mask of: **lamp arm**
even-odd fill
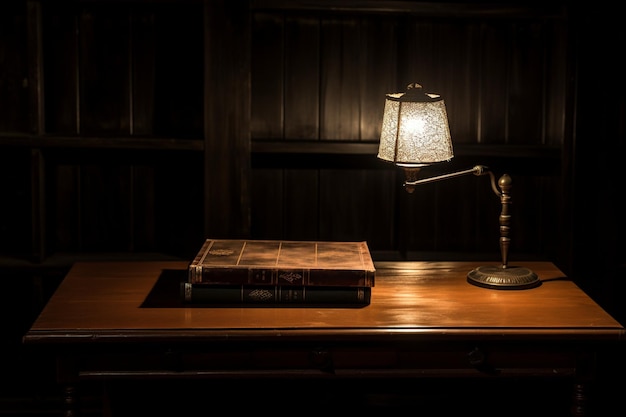
[[[477,165],[470,169],[446,174],[417,180],[408,180],[403,183],[407,187],[413,187],[417,185],[449,179],[462,176],[464,175],[473,174],[477,176],[480,176],[489,174],[490,176],[492,189],[497,196],[501,196],[501,193],[496,184],[495,177],[493,173],[485,166],[481,165]]]
[[[502,269],[508,268],[508,253],[510,245],[510,239],[509,235],[510,227],[510,219],[509,206],[511,202],[509,191],[511,187],[511,179],[508,174],[504,174],[499,180],[497,184],[493,172],[483,165],[477,165],[470,169],[432,177],[416,180],[405,180],[404,184],[408,192],[412,192],[414,187],[417,185],[444,180],[470,174],[478,176],[486,175],[490,176],[491,187],[494,192],[501,200],[502,208],[499,218],[500,230],[500,246],[502,265]]]

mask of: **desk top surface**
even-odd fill
[[[179,299],[178,282],[186,276],[186,262],[79,262],[74,265],[24,338],[25,343],[123,340],[135,336],[144,338],[205,338],[213,340],[229,338],[282,338],[310,336],[347,337],[377,337],[392,335],[399,337],[495,337],[532,338],[551,337],[602,340],[622,340],[625,335],[625,329],[550,262],[520,262],[515,265],[530,267],[543,282],[539,287],[523,290],[493,290],[470,285],[466,280],[467,272],[484,263],[465,262],[376,262],[376,281],[370,305],[352,308],[289,306],[270,307],[246,305],[231,307],[202,307],[182,304]],[[157,287],[172,289],[158,294]]]

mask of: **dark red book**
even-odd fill
[[[373,287],[375,283],[375,268],[366,242],[253,240],[207,239],[188,269],[188,282],[193,284],[238,285],[313,286]]]

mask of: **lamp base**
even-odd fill
[[[524,289],[533,288],[541,285],[541,282],[536,274],[528,268],[520,267],[507,267],[507,268],[495,266],[480,266],[469,272],[467,276],[467,281],[471,284],[481,287],[496,289]]]

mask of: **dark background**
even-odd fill
[[[402,190],[402,172],[376,158],[385,93],[402,91],[413,81],[445,97],[456,158],[423,174],[437,174],[484,164],[513,177],[510,261],[532,259],[552,261],[620,322],[626,322],[622,158],[624,149],[626,108],[623,54],[626,31],[617,11],[604,1],[577,6],[559,2],[514,2],[499,4],[476,2],[219,0],[215,1],[38,1],[10,0],[0,2],[0,274],[3,340],[10,353],[1,360],[3,410],[26,413],[57,405],[52,366],[23,348],[20,340],[73,262],[83,259],[192,259],[206,237],[311,240],[366,240],[375,259],[474,259],[499,261],[499,199],[492,193],[487,178],[470,176],[421,186],[411,195]]]

